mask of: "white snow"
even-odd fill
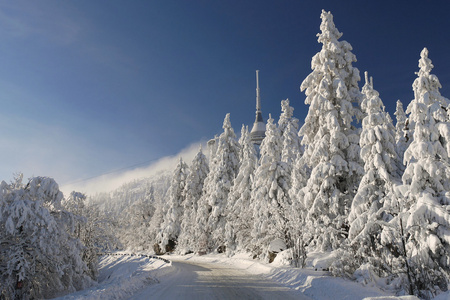
[[[405,300],[417,300],[416,296],[396,296],[372,286],[365,286],[356,282],[331,276],[328,272],[320,271],[313,271],[312,266],[314,261],[325,261],[326,257],[321,260],[321,255],[317,252],[313,258],[308,259],[306,269],[301,269],[281,266],[276,260],[271,265],[252,259],[249,255],[239,254],[230,258],[223,254],[213,254],[201,256],[189,255],[182,256],[172,255],[163,257],[173,261],[188,264],[190,269],[181,271],[171,264],[144,256],[132,256],[123,252],[118,255],[103,256],[100,261],[100,273],[98,285],[86,290],[81,291],[56,299],[140,299],[157,297],[153,292],[161,292],[164,284],[168,282],[170,291],[176,294],[181,293],[188,275],[187,271],[192,271],[194,276],[199,276],[197,272],[204,271],[200,265],[216,265],[225,275],[230,271],[234,275],[240,272],[263,282],[272,282],[280,285],[279,290],[284,292],[289,291],[287,295],[301,298],[323,300],[329,299],[382,300],[400,299]],[[437,296],[435,300],[449,299],[450,291]],[[196,293],[194,285],[189,287],[190,294],[183,298],[190,299]]]
[[[159,283],[157,278],[171,271],[171,264],[157,259],[150,258],[144,255],[132,255],[128,253],[118,252],[111,255],[102,256],[99,263],[100,272],[98,280],[98,284],[88,289],[80,291],[61,297],[54,299],[89,299],[93,300],[108,299],[126,299],[141,289],[145,288],[149,285]]]
[[[285,242],[281,239],[274,239],[269,245],[269,249],[267,249],[271,252],[278,253],[282,251],[286,250],[287,247],[286,246]]]

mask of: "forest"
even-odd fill
[[[301,126],[288,99],[281,101],[281,115],[277,122],[270,116],[266,125],[266,135],[259,148],[251,142],[248,127],[243,125],[238,138],[231,124],[230,114],[226,114],[223,123],[223,132],[208,143],[208,150],[200,149],[189,166],[181,157],[173,172],[131,182],[110,193],[89,196],[75,191],[65,198],[53,178],[33,177],[25,184],[20,174],[10,183],[2,182],[0,188],[0,291],[3,298],[12,299],[26,290],[31,298],[49,298],[92,285],[96,281],[98,255],[105,251],[124,249],[154,253],[203,254],[218,252],[231,256],[240,252],[250,253],[252,257],[269,263],[278,255],[284,255],[292,267],[304,267],[306,258],[314,252],[332,253],[334,258],[328,269],[334,275],[348,278],[363,277],[365,283],[394,287],[399,293],[415,295],[427,300],[448,289],[450,278],[450,100],[440,94],[441,85],[437,76],[432,74],[433,64],[425,47],[420,54],[417,76],[412,85],[415,97],[406,107],[398,100],[394,120],[386,110],[369,74],[364,72],[364,85],[359,89],[360,71],[351,65],[357,60],[348,41],[343,41],[330,12],[322,11],[318,41],[322,48],[311,60],[311,72],[300,85],[300,90],[305,93],[309,111]]]

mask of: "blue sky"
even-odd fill
[[[406,107],[413,97],[411,85],[415,79],[420,51],[426,46],[435,67],[433,71],[441,81],[443,95],[450,98],[450,1],[324,1],[139,1],[89,0],[67,1],[6,1],[0,0],[0,154],[2,158],[0,180],[10,181],[14,172],[23,172],[25,176],[52,176],[62,185],[116,170],[129,169],[136,165],[144,165],[167,155],[175,155],[192,143],[207,140],[220,132],[224,116],[229,112],[235,132],[239,132],[242,124],[251,125],[254,120],[255,98],[255,70],[259,68],[263,115],[266,120],[269,112],[278,119],[281,99],[289,98],[298,118],[303,121],[308,108],[304,103],[305,95],[299,91],[300,84],[310,71],[311,57],[320,50],[316,35],[319,31],[321,9],[332,11],[337,28],[344,34],[342,38],[350,43],[358,60],[354,65],[362,73],[367,70],[374,79],[374,84],[389,111],[394,112],[396,99],[401,99]]]

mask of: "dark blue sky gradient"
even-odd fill
[[[310,60],[322,47],[317,42],[322,8],[333,13],[336,26],[344,34],[341,40],[349,41],[358,60],[354,65],[362,73],[367,70],[374,79],[374,84],[389,112],[394,113],[396,100],[400,98],[406,107],[413,97],[411,85],[416,76],[420,51],[426,46],[435,67],[433,71],[441,81],[443,95],[450,98],[450,1],[178,1],[145,1],[79,0],[75,1],[0,1],[0,124],[4,130],[0,155],[9,159],[0,170],[0,179],[9,180],[14,172],[23,171],[26,176],[37,175],[53,176],[61,183],[93,176],[167,155],[173,155],[191,143],[206,140],[221,132],[223,118],[229,111],[234,129],[238,133],[242,124],[251,125],[254,120],[255,100],[255,70],[259,68],[263,115],[266,121],[269,113],[277,119],[280,113],[280,101],[288,97],[295,109],[295,116],[303,121],[309,108],[304,103],[305,95],[299,91],[300,84],[310,72]]]

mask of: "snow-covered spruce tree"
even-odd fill
[[[215,158],[216,156],[217,149],[219,138],[216,134],[213,139],[209,140],[207,146],[208,150],[209,162],[208,162],[210,166],[212,166]]]
[[[252,188],[252,198],[251,209],[253,213],[252,244],[254,254],[264,259],[268,259],[269,255],[268,251],[270,243],[280,238],[286,245],[290,244],[290,238],[287,223],[286,210],[290,208],[290,201],[288,193],[290,186],[290,177],[291,169],[289,165],[281,161],[281,153],[282,147],[280,133],[274,121],[270,116],[267,122],[266,129],[266,135],[261,144],[259,165],[256,170],[255,177]]]
[[[279,120],[278,125],[281,137],[282,151],[281,156],[281,160],[292,166],[301,150],[301,141],[298,135],[299,128],[298,119],[293,116],[294,108],[289,105],[289,99],[281,100],[282,113]]]
[[[348,42],[337,40],[343,35],[335,27],[331,13],[322,11],[321,17],[322,21],[320,27],[321,31],[318,35],[318,40],[322,45],[322,50],[312,58],[311,65],[313,70],[301,84],[301,91],[305,90],[306,98],[305,103],[310,105],[308,114],[300,131],[305,149],[304,157],[305,161],[312,170],[307,184],[300,196],[307,211],[304,230],[306,242],[312,250],[324,250],[337,249],[343,239],[347,238],[348,228],[347,215],[363,172],[360,162],[359,149],[359,138],[358,131],[351,125],[359,110],[353,106],[358,103],[361,96],[358,86],[360,78],[358,69],[353,67],[352,63],[356,61],[355,55],[351,52],[352,48]]]
[[[159,247],[158,239],[164,219],[164,214],[163,216],[165,202],[164,201],[165,198],[161,197],[155,197],[154,205],[155,209],[154,213],[151,218],[149,224],[149,240],[152,242],[153,246],[153,251],[158,255],[164,254],[163,250]]]
[[[429,72],[434,68],[428,56],[428,51],[425,47],[421,53],[418,76],[413,83],[414,97],[407,109],[410,122],[414,124],[414,133],[413,140],[405,152],[404,160],[406,167],[402,180],[408,188],[404,210],[406,212],[400,216],[405,232],[406,252],[409,262],[408,268],[415,294],[425,298],[437,293],[437,287],[442,290],[446,290],[450,276],[450,214],[448,210],[450,203],[450,168],[448,154],[448,147],[450,128],[447,112],[449,100],[441,95],[439,91],[441,85],[437,77]]]
[[[148,239],[153,246],[153,251],[157,254],[162,254],[162,249],[160,249],[158,241],[158,237],[161,230],[161,226],[164,220],[164,208],[167,201],[166,200],[169,196],[171,180],[172,180],[171,176],[162,175],[156,182],[150,183],[148,188],[151,190],[148,193],[153,201],[152,205],[154,209],[152,216],[148,225]]]
[[[240,146],[239,158],[239,162],[242,163],[245,151],[244,149],[244,145],[246,142],[247,137],[249,134],[248,130],[248,126],[246,126],[243,124],[242,124],[240,137],[238,141],[238,143]]]
[[[395,135],[397,152],[400,160],[401,166],[401,171],[404,171],[403,162],[404,153],[406,150],[408,144],[407,137],[407,124],[408,122],[406,114],[404,111],[402,102],[399,99],[397,102],[395,115],[396,117],[396,131]]]
[[[298,191],[306,185],[306,178],[308,171],[302,159],[302,154],[301,140],[298,134],[299,128],[298,119],[293,117],[294,108],[289,105],[289,99],[281,100],[282,113],[278,122],[281,135],[282,146],[281,161],[286,163],[290,170],[289,178],[288,180],[291,184],[289,195],[291,206],[285,209],[285,216],[287,221],[286,225],[289,238],[287,245],[292,253],[291,262],[296,268],[304,265],[304,260],[306,257],[302,234],[303,220],[302,216],[303,206],[297,195]]]
[[[82,258],[82,246],[78,239],[73,238],[74,229],[73,214],[62,209],[61,202],[63,196],[54,180],[46,177],[36,177],[31,179],[25,187],[21,182],[21,177],[14,183],[9,185],[4,182],[0,184],[0,249],[0,289],[1,295],[7,299],[49,298],[64,293],[86,288],[93,281],[85,274],[89,272]]]
[[[362,130],[360,138],[361,154],[364,165],[365,173],[360,183],[357,193],[354,197],[348,219],[350,226],[348,240],[352,259],[346,261],[347,255],[339,255],[339,259],[346,268],[338,268],[339,264],[335,264],[334,273],[348,272],[351,277],[355,269],[368,262],[376,269],[385,268],[381,260],[383,247],[380,240],[380,236],[385,215],[383,207],[386,197],[390,196],[394,184],[399,184],[400,178],[397,172],[398,158],[392,122],[387,113],[377,91],[373,87],[373,82],[369,80],[366,71],[365,76],[366,83],[362,89],[363,98],[361,104],[362,111],[366,114],[362,122]]]
[[[280,136],[283,136],[284,133],[289,123],[290,123],[295,126],[293,126],[293,130],[297,130],[297,134],[299,129],[299,125],[298,124],[299,120],[293,116],[294,108],[290,106],[290,102],[289,99],[286,99],[281,101],[281,108],[282,112],[279,119],[278,124],[278,128],[280,132]]]
[[[289,195],[291,200],[291,208],[287,213],[289,229],[291,233],[292,247],[292,260],[291,262],[294,267],[304,267],[306,260],[306,246],[304,238],[305,220],[307,211],[303,199],[304,198],[303,189],[306,185],[310,175],[311,169],[307,164],[303,155],[302,151],[300,151],[292,165],[291,178],[291,187],[289,191]]]
[[[160,248],[164,252],[172,252],[176,246],[180,230],[181,217],[183,216],[183,209],[182,204],[185,198],[185,185],[189,170],[187,165],[180,156],[180,159],[173,173],[172,179],[168,194],[168,200],[163,211],[163,222],[158,237]]]
[[[178,240],[177,251],[182,254],[183,254],[195,251],[196,241],[194,238],[196,215],[198,208],[198,202],[202,195],[204,182],[209,172],[209,168],[207,159],[201,148],[193,160],[190,168],[190,172],[186,178],[185,191],[184,190],[185,199],[182,205],[184,210],[182,219],[181,220],[181,231]]]
[[[240,146],[236,140],[236,136],[230,122],[230,114],[228,113],[225,117],[223,124],[223,132],[217,140],[217,150],[210,166],[210,172],[205,180],[203,195],[199,202],[199,207],[197,215],[196,230],[197,252],[223,251],[225,244],[225,230],[227,217],[226,213],[227,199],[234,180],[239,170],[239,158]]]
[[[251,205],[251,197],[252,185],[257,164],[257,155],[255,147],[250,138],[248,128],[243,125],[242,128],[240,141],[242,157],[241,164],[238,175],[236,177],[232,188],[229,194],[226,211],[227,209],[226,240],[226,247],[227,253],[232,254],[236,251],[249,251],[251,240],[251,228],[253,216],[252,212],[249,208]]]

